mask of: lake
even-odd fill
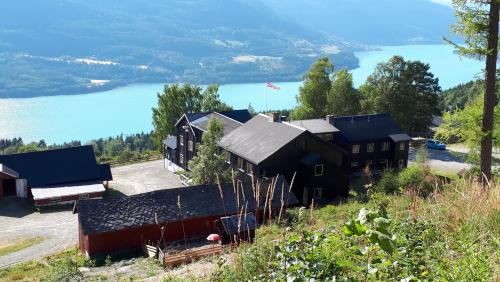
[[[36,141],[44,139],[49,143],[60,143],[73,140],[87,141],[93,139],[121,134],[131,134],[152,131],[151,108],[156,105],[156,93],[164,88],[162,84],[136,84],[116,89],[88,94],[16,99],[0,99],[0,138],[22,137],[25,142]],[[482,73],[483,63],[469,59],[462,59],[453,53],[453,48],[447,45],[410,45],[402,46],[380,47],[380,51],[369,51],[356,53],[360,60],[360,67],[352,71],[355,85],[360,86],[373,71],[377,63],[387,61],[392,55],[401,55],[406,59],[419,60],[431,64],[431,70],[440,80],[440,85],[445,89],[472,80]],[[222,100],[237,109],[247,108],[250,103],[257,110],[293,108],[296,104],[296,98],[301,82],[272,82],[282,89],[278,91],[267,90],[264,83],[235,84],[221,85],[219,92]]]

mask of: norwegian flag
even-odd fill
[[[266,87],[274,90],[278,90],[282,89],[280,87],[276,86],[269,82],[267,82]]]

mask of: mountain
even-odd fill
[[[449,26],[455,22],[454,13],[451,7],[428,0],[329,0],[262,0],[265,4],[303,25],[329,35],[364,44],[377,45],[395,45],[433,43],[442,43],[442,36],[450,37],[450,31]]]
[[[365,47],[353,42],[389,44],[404,37],[415,38],[427,33],[417,31],[433,25],[427,32],[434,34],[442,27],[448,16],[448,8],[422,0],[376,0],[380,5],[366,5],[366,0],[286,0],[166,0],[162,1],[122,0],[18,0],[0,2],[0,97],[22,97],[71,94],[101,90],[138,82],[163,82],[224,83],[298,80],[314,60],[321,56],[329,56],[336,67],[355,68],[359,63],[353,52]],[[385,37],[376,34],[390,33],[391,24],[404,19],[405,6],[398,2],[406,2],[418,13],[424,13],[426,22]],[[373,10],[386,19],[373,22],[366,15]],[[419,15],[411,15],[407,24],[414,26]],[[379,41],[367,40],[371,37],[379,37]]]

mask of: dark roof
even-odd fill
[[[221,114],[214,112],[215,113],[210,113],[202,117],[197,119],[190,122],[191,126],[198,128],[203,131],[207,131],[208,127],[209,120],[213,118],[215,118],[222,122],[223,126],[224,135],[228,134],[229,133],[238,127],[241,126],[242,123]]]
[[[224,217],[220,219],[226,233],[230,235],[237,234],[243,232],[247,232],[251,230],[255,230],[257,227],[257,223],[255,215],[252,213],[247,213],[245,214],[241,214]]]
[[[221,114],[232,119],[237,121],[241,123],[245,123],[251,119],[253,118],[247,109],[243,109],[241,110],[224,111],[218,112]]]
[[[306,131],[303,129],[287,123],[277,122],[271,122],[266,115],[259,114],[227,135],[223,137],[220,143],[221,147],[250,161],[255,164],[259,164],[287,144],[291,142]]]
[[[407,141],[411,141],[411,137],[407,134],[405,133],[402,133],[398,134],[393,134],[389,135],[389,138],[393,141],[397,143],[398,142]]]
[[[310,119],[308,120],[302,120],[290,121],[291,124],[307,129],[309,131],[314,134],[327,133],[332,133],[340,131],[334,126],[327,122],[326,120],[322,119]]]
[[[168,147],[175,149],[177,149],[177,137],[175,136],[168,136],[167,138],[163,140],[163,144]]]
[[[225,111],[217,112],[220,114],[236,121],[241,123],[245,123],[246,122],[252,118],[250,114],[247,109],[242,109],[244,110],[237,110]],[[191,122],[212,113],[213,112],[197,112],[195,113],[186,113],[185,116],[189,122]],[[183,116],[177,121],[176,125],[178,124],[181,119],[182,121]]]
[[[0,155],[0,162],[19,173],[19,178],[27,180],[29,187],[89,181],[96,181],[101,179],[101,170],[96,161],[92,145],[86,146],[82,146],[52,150],[6,155]]]
[[[103,181],[109,181],[113,180],[112,174],[111,172],[111,168],[109,163],[104,163],[106,164],[99,164],[100,176],[100,180]]]
[[[232,184],[222,184],[221,188],[224,200],[222,201],[218,187],[214,185],[204,185],[161,190],[126,197],[82,200],[78,201],[76,209],[84,235],[95,234],[130,228],[158,223],[166,223],[180,220],[181,216],[177,203],[179,196],[182,209],[182,215],[184,219],[199,218],[210,216],[222,216],[226,214],[236,214],[246,207],[246,211],[255,211],[255,201],[252,184],[244,181],[238,188],[239,202]],[[290,205],[298,205],[298,199],[290,192],[288,184],[281,175],[277,180],[273,190],[274,194],[272,201],[272,208],[281,208],[281,197],[283,189],[284,201]],[[263,208],[270,181],[261,183],[260,187],[259,208]],[[239,210],[237,204],[239,203]]]
[[[377,140],[388,139],[389,135],[405,133],[395,121],[390,114],[385,113],[383,114],[377,114],[336,117],[334,119],[334,126],[340,130],[340,134],[346,139],[352,141]]]

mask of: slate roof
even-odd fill
[[[353,116],[334,117],[334,126],[340,130],[340,134],[346,139],[352,141],[375,140],[389,139],[389,135],[405,133],[395,121],[390,114],[384,113],[382,114],[359,115]]]
[[[237,110],[225,111],[217,112],[220,114],[236,121],[241,123],[245,123],[246,122],[252,118],[250,114],[247,109],[243,109],[241,110]],[[187,113],[184,115],[187,119],[190,123],[191,122],[212,113],[213,112],[200,112],[196,113]],[[182,117],[177,121],[176,125],[178,124],[181,119],[182,121]]]
[[[310,119],[308,120],[300,120],[290,121],[289,123],[303,128],[308,130],[309,131],[314,134],[327,133],[332,133],[340,131],[334,126],[327,122],[326,120],[322,119]]]
[[[226,214],[235,214],[242,211],[241,207],[246,206],[246,211],[254,211],[256,203],[251,183],[245,182],[239,188],[239,202],[235,194],[235,189],[232,183],[221,185],[224,201],[222,201],[218,187],[214,185],[204,185],[161,190],[120,198],[89,199],[78,201],[74,209],[78,214],[79,222],[85,235],[102,233],[154,224],[156,216],[159,223],[173,222],[180,220],[181,214],[177,205],[179,196],[182,208],[182,215],[184,219],[201,218],[209,216],[222,216]],[[272,204],[272,208],[281,208],[282,189],[285,196],[284,200],[289,206],[298,204],[297,198],[290,192],[288,184],[281,175],[276,182]],[[269,185],[263,182],[260,186],[259,209],[263,208]],[[236,209],[238,201],[241,209]]]
[[[287,123],[277,122],[270,122],[268,116],[260,114],[223,137],[220,143],[221,147],[258,165],[259,164],[287,144],[291,142],[304,133],[305,129],[300,128]]]
[[[411,141],[411,137],[407,134],[405,133],[402,133],[398,134],[393,134],[389,135],[389,138],[393,141],[397,143],[398,142],[407,141]]]
[[[101,167],[97,164],[92,145],[82,146],[52,150],[6,155],[0,155],[0,163],[10,168],[19,174],[19,178],[27,180],[29,187],[38,186],[42,186],[58,184],[101,180],[102,175],[107,174],[111,175],[111,171],[104,171],[107,167]]]
[[[229,133],[240,126],[241,126],[242,123],[235,120],[227,117],[227,116],[214,112],[215,113],[210,113],[202,117],[197,119],[190,122],[191,126],[198,128],[203,131],[207,131],[208,127],[208,123],[210,119],[215,118],[221,121],[223,125],[224,136],[225,135]]]
[[[167,138],[163,140],[163,143],[164,145],[173,149],[177,149],[177,137],[175,136],[168,136]]]
[[[226,233],[230,235],[236,234],[243,232],[247,232],[251,230],[255,230],[257,227],[257,221],[255,215],[252,213],[248,213],[246,214],[242,214],[229,216],[225,217],[221,217],[221,222],[223,226]]]

